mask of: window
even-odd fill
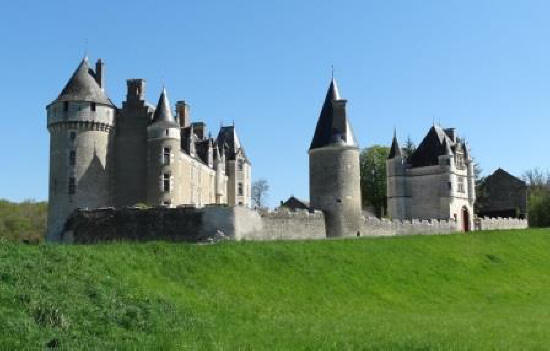
[[[165,136],[169,136],[169,129],[166,129],[165,132]]]
[[[74,141],[76,137],[76,132],[72,131],[70,133],[70,137],[71,141]]]
[[[72,166],[74,166],[76,162],[76,154],[75,150],[71,150],[69,156],[69,164]]]
[[[74,177],[70,177],[69,179],[68,188],[68,193],[70,194],[74,194],[76,189],[75,179]]]
[[[242,171],[243,169],[243,162],[244,164],[243,160],[239,160],[238,163],[238,170]]]
[[[171,153],[171,149],[167,147],[163,149],[163,164],[165,165],[169,165],[170,163]]]
[[[91,111],[94,111],[95,113],[96,109],[96,104],[95,102],[91,102],[90,107]]]
[[[68,111],[69,107],[69,103],[70,102],[66,101],[64,102],[63,103],[63,111]]]
[[[242,183],[238,183],[238,194],[239,196],[243,196],[243,185]]]
[[[459,177],[458,180],[458,192],[462,193],[466,193],[465,192],[464,177]]]
[[[164,173],[163,176],[163,191],[166,192],[170,192],[170,174],[168,173]]]
[[[448,190],[451,190],[452,188],[452,183],[450,182],[446,183],[448,184]]]

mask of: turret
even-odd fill
[[[176,180],[180,179],[179,154],[181,142],[180,127],[174,118],[172,114],[166,91],[163,87],[156,109],[154,113],[152,123],[147,127],[148,139],[148,151],[147,200],[149,204],[154,205],[172,206],[180,202],[180,196]]]
[[[216,173],[215,196],[217,204],[226,203],[226,190],[227,186],[225,170],[225,156],[223,150],[220,154],[219,145],[215,144],[214,147],[214,166]]]
[[[346,114],[346,100],[341,99],[335,80],[332,79],[326,95],[309,150],[310,172],[310,207],[321,210],[325,213],[327,237],[355,236],[360,234],[362,217],[359,166],[359,147]]]
[[[455,173],[456,167],[454,154],[451,149],[450,142],[446,136],[443,140],[442,147],[443,151],[438,157],[439,166],[441,170],[440,187],[440,197],[446,201],[447,201],[457,189],[455,189],[456,185]],[[441,206],[441,208],[446,210],[449,206]],[[443,216],[446,214],[441,214],[442,218],[446,218]]]
[[[96,73],[90,67],[86,56],[81,62],[57,98],[47,106],[47,126],[50,133],[50,165],[48,222],[46,240],[51,241],[60,241],[66,220],[75,208],[95,208],[111,205],[110,184],[112,140],[116,109],[102,88],[105,82],[103,61],[99,60]]]
[[[251,164],[247,157],[244,149],[238,137],[235,126],[222,126],[216,139],[216,143],[220,148],[221,157],[225,159],[225,173],[228,177],[227,186],[227,203],[231,206],[242,206],[251,207]]]
[[[389,155],[386,161],[387,196],[387,206],[389,217],[396,219],[405,219],[409,216],[407,212],[408,205],[407,201],[408,201],[406,185],[406,161],[403,157],[402,152],[397,139],[396,132],[395,129]]]
[[[475,170],[475,166],[473,158],[471,156],[471,152],[467,144],[465,142],[463,145],[464,152],[465,162],[467,166],[467,170],[468,192],[468,199],[472,207],[476,200],[476,187],[475,183],[476,181]]]

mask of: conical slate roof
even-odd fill
[[[170,105],[165,88],[163,88],[157,105],[153,117],[153,123],[162,122],[172,124],[178,126],[172,114]]]
[[[358,146],[350,124],[346,116],[345,111],[341,113],[335,113],[333,106],[333,101],[340,101],[341,99],[335,79],[333,78],[327,91],[327,92],[316,127],[315,133],[310,146],[310,150],[323,147],[332,144],[337,144],[353,146]]]
[[[396,133],[394,130],[394,134],[390,151],[388,158],[389,159],[393,159],[397,157],[403,158],[402,157],[402,151],[398,143],[397,136],[396,138]]]
[[[88,58],[85,56],[57,98],[54,102],[65,101],[87,101],[107,105],[114,106],[110,100],[96,81],[94,77],[94,72],[90,68],[88,62]]]

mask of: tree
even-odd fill
[[[361,189],[363,205],[364,207],[371,206],[374,208],[376,216],[380,217],[386,212],[386,160],[389,154],[390,148],[379,145],[373,145],[373,146],[363,149],[360,155],[360,169]]]
[[[267,199],[269,190],[269,186],[267,180],[263,179],[259,179],[252,183],[251,192],[252,201],[255,208],[261,209],[265,207],[265,203]]]
[[[404,158],[408,158],[407,159],[415,152],[417,147],[413,141],[412,140],[410,136],[408,136],[404,147],[402,149]]]
[[[536,227],[550,227],[550,175],[548,171],[544,171],[539,168],[535,168],[525,172],[522,177],[527,184],[528,188],[528,192],[527,207],[529,226]]]

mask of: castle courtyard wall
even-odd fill
[[[159,207],[146,209],[128,208],[119,209],[109,208],[90,210],[77,209],[68,220],[62,240],[67,243],[93,243],[105,241],[128,240],[142,241],[161,240],[194,242],[207,241],[220,236],[235,240],[305,240],[326,238],[325,216],[322,212],[305,210],[292,211],[284,210],[260,213],[245,207],[210,206],[199,208],[189,205],[184,207],[172,208]],[[442,220],[392,220],[369,217],[363,219],[361,227],[361,237],[416,235],[440,235],[460,232],[460,227],[454,219]],[[476,230],[527,229],[527,220],[502,218],[490,219],[483,218],[476,221]]]

